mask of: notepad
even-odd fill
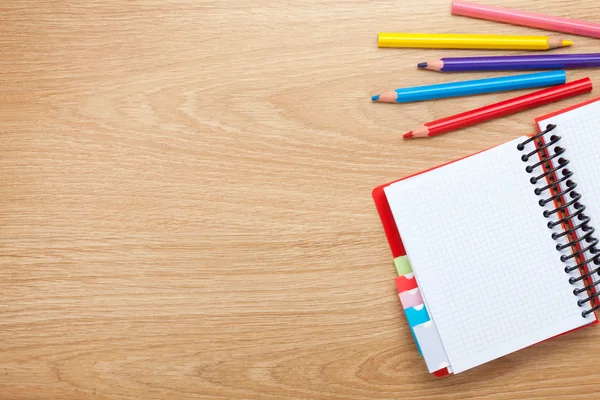
[[[418,344],[431,373],[445,366],[436,361],[447,358],[449,371],[459,373],[555,336],[596,322],[598,266],[600,259],[590,233],[595,222],[600,222],[600,130],[600,101],[596,100],[570,110],[537,119],[541,133],[533,139],[525,136],[472,156],[381,187],[391,221],[384,222],[392,250],[400,244],[407,255],[395,258],[404,260],[416,280],[416,286],[430,320],[427,326],[410,326],[417,340],[421,334],[431,345]],[[419,302],[413,297],[408,297],[403,290],[399,297],[404,302]],[[377,204],[383,219],[382,205]]]

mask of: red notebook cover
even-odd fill
[[[392,213],[385,195],[384,188],[392,184],[433,170],[461,160],[479,153],[477,152],[465,157],[460,158],[437,166],[405,177],[397,180],[377,187],[371,192],[384,229],[385,234],[391,250],[393,258],[404,256],[407,254],[399,231],[394,220]],[[567,112],[595,101],[600,101],[599,97],[574,106],[537,118],[536,122],[561,113]],[[449,374],[448,367],[434,372],[435,376],[441,377]],[[590,324],[573,330],[577,330],[588,326],[598,324],[598,319],[594,312],[595,321]],[[572,331],[568,331],[554,337],[561,336]]]

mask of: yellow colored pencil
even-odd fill
[[[474,34],[431,34],[409,33],[390,33],[387,32],[378,34],[378,47],[385,47],[408,48],[437,48],[470,49],[513,50],[546,50],[561,47],[571,46],[573,42],[569,40],[564,40],[546,36],[522,36],[500,35]]]

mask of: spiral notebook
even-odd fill
[[[413,336],[429,370],[439,376],[449,373],[459,373],[539,342],[597,322],[595,310],[599,308],[600,258],[594,227],[600,219],[600,99],[595,99],[538,119],[539,134],[521,137],[496,147],[375,189],[373,194],[393,254],[398,276],[396,285]]]

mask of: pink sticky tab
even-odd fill
[[[421,294],[418,288],[416,288],[411,290],[399,293],[399,297],[401,302],[404,309],[417,306],[424,304]]]

